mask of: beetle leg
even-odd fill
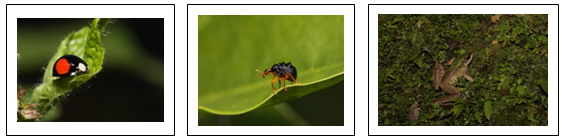
[[[286,80],[290,80],[292,83],[294,80],[294,79],[292,75],[293,74],[285,74],[285,75],[282,79],[284,85],[285,91],[286,92],[287,92],[286,81]]]
[[[282,83],[281,85],[281,78],[277,78],[278,80],[279,87],[281,87]]]
[[[283,83],[283,87],[285,88],[285,92],[287,92],[286,84],[286,80],[284,80]]]
[[[271,85],[274,91],[275,95],[277,95],[276,90],[275,86],[274,88],[275,78],[278,76],[274,76],[272,80],[271,81]]]
[[[291,82],[293,83],[300,84],[300,82],[296,82],[296,78],[293,77],[292,74],[289,74],[291,80],[295,82]]]

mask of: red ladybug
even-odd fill
[[[58,77],[62,77],[80,75],[78,74],[86,73],[88,70],[88,65],[80,58],[74,55],[64,55],[58,59],[53,67],[53,76]]]

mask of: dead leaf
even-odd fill
[[[433,88],[434,90],[438,90],[439,88],[439,84],[440,84],[445,73],[443,65],[441,63],[437,62],[434,67],[433,78],[432,76],[433,82]]]
[[[490,20],[492,23],[496,23],[498,21],[501,16],[501,14],[497,14],[493,16],[492,15]]]
[[[18,85],[17,88],[17,98],[18,100],[22,100],[25,95],[26,91],[25,89]]]
[[[41,117],[40,113],[35,110],[21,110],[20,112],[22,116],[23,116],[27,119],[37,119]]]
[[[34,109],[36,108],[38,104],[36,103],[31,103],[26,105],[25,105],[23,109],[24,110],[17,111],[23,116],[27,119],[37,119],[41,117],[41,114],[36,110]]]
[[[416,100],[413,104],[412,103],[410,107],[409,110],[410,108],[408,115],[408,117],[407,117],[409,121],[414,121],[418,119],[419,118],[420,110],[419,105],[417,101]]]

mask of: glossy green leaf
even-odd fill
[[[343,15],[199,15],[198,52],[198,108],[212,113],[223,115],[233,115],[245,113],[260,107],[266,107],[304,96],[343,81],[344,73]],[[272,74],[264,78],[255,70],[262,71],[280,62],[291,62],[297,69],[297,81],[302,84],[293,84],[289,81],[285,81],[287,91],[286,92],[276,79],[274,84],[278,95],[274,95],[274,91],[271,85]]]
[[[492,105],[491,101],[487,101],[486,103],[485,101],[484,107],[484,111],[485,117],[489,120],[491,120],[492,110]]]
[[[199,110],[199,126],[233,126],[231,125],[240,126],[311,126],[301,115],[297,114],[289,105],[285,103],[281,103],[281,104],[261,109],[257,109],[243,114],[237,115],[219,115],[213,114],[203,110]]]

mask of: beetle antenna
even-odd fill
[[[259,69],[254,70],[259,73],[256,73],[256,76],[263,75],[263,71],[262,73]]]

